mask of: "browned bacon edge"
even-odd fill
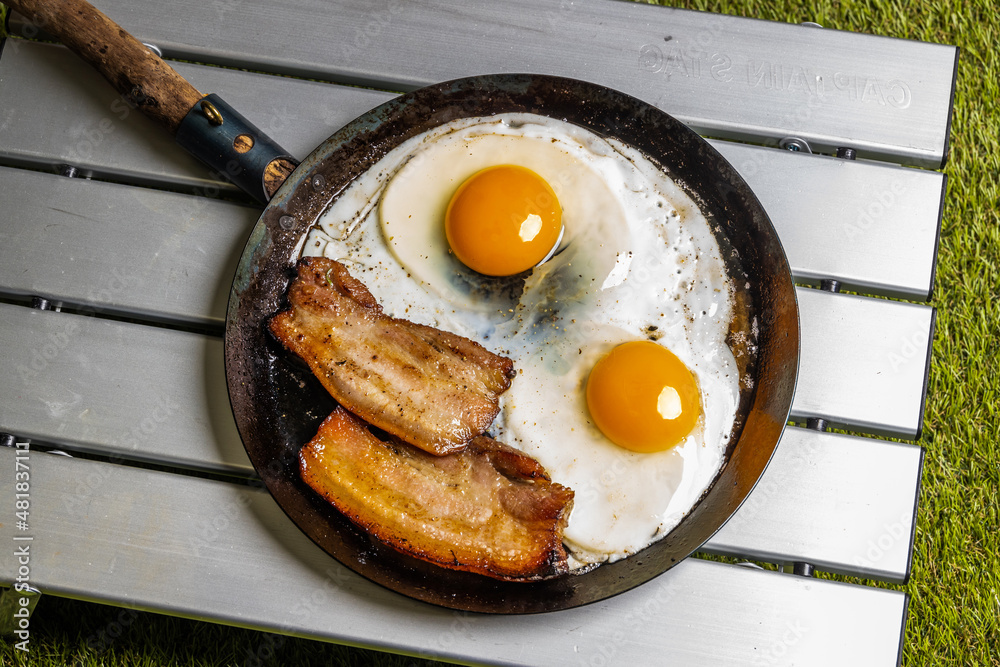
[[[445,456],[434,456],[404,443],[381,441],[348,412],[338,407],[321,425],[315,437],[300,450],[300,474],[305,482],[347,517],[381,541],[402,552],[446,568],[472,572],[507,581],[533,581],[559,576],[569,571],[562,536],[572,506],[574,491],[551,481],[542,467],[532,458],[486,436],[475,437],[465,450]]]

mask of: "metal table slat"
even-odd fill
[[[148,318],[155,320],[198,324],[222,329],[230,290],[240,257],[260,210],[220,200],[5,167],[0,167],[0,191],[4,192],[4,222],[0,229],[0,293],[39,296],[83,307],[90,312]],[[109,269],[109,255],[116,259]],[[45,242],[39,243],[40,234],[44,234]]]
[[[0,303],[0,348],[6,351],[0,363],[0,376],[8,380],[0,385],[0,431],[90,452],[249,475],[251,468],[235,426],[229,405],[224,369],[222,340],[210,336],[66,313],[37,310]]]
[[[921,300],[929,298],[933,282],[937,233],[945,178],[940,173],[806,155],[721,141],[712,142],[743,174],[762,201],[781,237],[797,281],[814,284],[823,279],[837,279],[846,289]],[[0,127],[0,153],[9,163],[46,166],[71,164],[111,179],[198,189],[209,194],[228,189],[142,117],[132,113],[123,119],[110,111],[122,104],[107,85],[61,47],[11,41],[0,60],[0,97],[11,102],[6,123]],[[221,91],[256,122],[276,135],[290,150],[304,156],[344,122],[389,98],[390,94],[179,63],[179,69],[206,90]],[[84,234],[135,236],[131,218],[110,213],[111,220]],[[169,224],[197,234],[188,219],[201,204],[198,200],[176,199],[182,218]],[[23,225],[31,225],[30,212],[39,206],[26,190],[10,203],[25,210],[12,217]],[[43,182],[17,185],[51,192],[53,186]],[[14,273],[21,279],[39,272],[38,268]],[[224,310],[202,314],[218,321]],[[124,192],[112,190],[101,197],[122,197]]]
[[[768,562],[806,561],[820,570],[902,583],[909,575],[923,454],[919,446],[820,432],[787,426],[768,468],[750,496],[724,527],[703,547],[704,551],[745,557]]]
[[[231,416],[221,364],[222,341],[211,337],[68,314],[37,311],[18,306],[0,305],[0,316],[7,326],[0,333],[0,343],[10,354],[0,365],[0,373],[13,380],[0,388],[0,431],[86,452],[247,475],[253,474]],[[829,569],[897,581],[906,578],[909,537],[883,548],[877,559],[867,557],[868,539],[878,541],[885,525],[913,513],[919,477],[919,449],[853,438],[846,442],[803,429],[789,428],[753,499],[710,549],[733,555],[755,554],[774,562],[804,560]],[[888,466],[899,472],[892,482],[866,485],[856,478],[855,469],[882,471]],[[119,368],[143,368],[143,377],[157,378],[155,382],[123,385]]]
[[[932,167],[940,166],[945,154],[957,51],[954,47],[636,4],[598,0],[511,0],[502,4],[479,3],[458,7],[445,0],[406,4],[388,1],[355,0],[340,2],[333,12],[323,0],[307,0],[279,8],[263,0],[208,3],[184,0],[167,5],[131,0],[100,0],[96,4],[142,40],[157,45],[170,57],[403,90],[471,74],[530,71],[588,79],[653,102],[707,135],[762,141],[797,135],[828,154],[840,146],[855,147],[861,156]],[[21,34],[23,25],[13,24],[14,34]]]
[[[918,439],[922,426],[935,316],[934,308],[928,306],[798,288],[801,339],[798,382],[791,410],[792,418],[803,421],[812,418],[827,419],[834,427],[906,439]]]
[[[512,665],[591,664],[644,664],[652,654],[685,665],[734,665],[787,663],[817,665],[897,663],[907,597],[895,591],[836,583],[691,559],[647,584],[606,601],[544,616],[497,616],[464,614],[431,607],[397,596],[345,570],[299,533],[264,492],[221,482],[31,452],[30,458],[32,493],[30,531],[15,533],[31,537],[31,582],[42,591],[196,618],[209,618],[236,625],[455,661]],[[0,563],[0,581],[11,582],[16,574],[14,558]],[[0,447],[0,462],[12,470],[15,450]],[[13,545],[14,523],[3,522],[0,538]],[[0,481],[0,492],[13,495],[13,477]],[[250,657],[262,647],[247,647]]]
[[[797,283],[818,285],[825,279],[839,280],[842,290],[922,301],[929,299],[933,290],[938,239],[947,177],[943,173],[778,150],[720,141],[710,142],[745,178],[767,212],[781,240]]]

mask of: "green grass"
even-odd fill
[[[997,107],[1000,96],[1000,69],[997,62],[1000,20],[989,2],[909,3],[892,0],[861,2],[803,2],[754,0],[750,2],[703,2],[671,3],[693,8],[789,22],[816,21],[825,27],[958,45],[962,48],[952,130],[952,156],[948,166],[949,186],[944,212],[934,304],[938,313],[923,439],[926,455],[912,577],[906,586],[865,583],[904,590],[911,596],[903,659],[904,665],[1000,665],[1000,556],[1000,512],[998,459],[1000,350],[1000,148]],[[253,663],[252,656],[267,657],[271,648],[275,657],[262,664],[391,665],[424,664],[411,659],[151,614],[132,615],[115,608],[45,596],[32,619],[31,665],[190,665],[199,667]],[[19,663],[9,642],[0,646],[1,664]],[[102,645],[99,632],[110,629],[118,637]]]

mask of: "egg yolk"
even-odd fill
[[[587,381],[586,395],[589,411],[596,425],[616,445],[637,452],[653,452],[665,450],[681,442],[694,428],[701,411],[698,388],[691,372],[671,351],[651,341],[634,341],[619,345],[595,364]]]
[[[484,169],[474,174],[461,184],[450,201],[445,218],[446,236],[452,250],[461,262],[473,270],[491,276],[513,275],[528,270],[546,258],[558,241],[561,233],[561,208],[553,190],[543,178],[529,169],[514,165],[500,165]]]

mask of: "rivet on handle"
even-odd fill
[[[203,99],[200,103],[201,110],[208,120],[211,125],[216,126],[223,126],[224,120],[221,114],[215,106],[210,101]]]

